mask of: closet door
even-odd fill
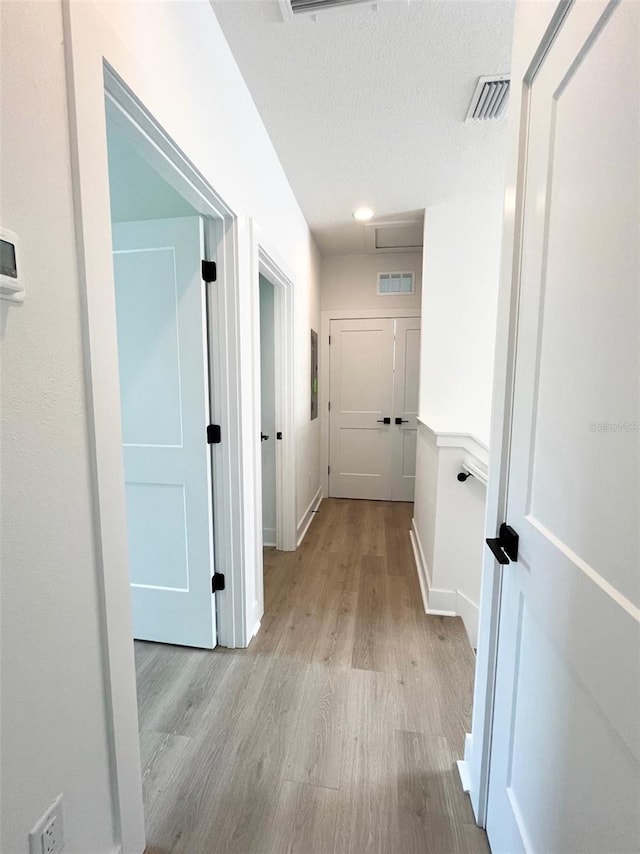
[[[391,500],[412,502],[414,498],[419,384],[420,318],[413,317],[395,319],[395,351],[393,381],[392,456]]]
[[[330,379],[330,451],[329,496],[381,500],[412,501],[414,496],[419,366],[420,318],[337,319],[331,323]]]

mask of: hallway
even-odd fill
[[[408,535],[413,505],[332,499],[325,500],[298,552],[265,551],[265,611],[261,629],[248,650],[204,651],[137,642],[136,657],[148,854],[282,854],[289,852],[328,854],[478,854],[489,851],[484,832],[476,828],[468,800],[461,790],[454,761],[462,756],[464,732],[469,729],[474,659],[460,619],[425,616]]]

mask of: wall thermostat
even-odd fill
[[[20,275],[20,259],[19,240],[16,234],[6,229],[0,228],[0,298],[14,302],[20,303],[24,300],[25,292],[24,283]]]

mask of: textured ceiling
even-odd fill
[[[479,75],[509,72],[513,13],[512,0],[379,0],[376,12],[369,3],[319,14],[317,22],[304,15],[284,23],[277,0],[212,0],[212,5],[267,128],[300,205],[323,253],[365,252],[364,228],[353,221],[350,213],[361,204],[374,208],[378,219],[426,208],[454,195],[485,191],[503,180],[507,121],[463,122]]]

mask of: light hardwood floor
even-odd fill
[[[484,833],[475,826],[468,799],[461,791],[455,767],[470,720],[474,658],[460,619],[425,616],[408,535],[412,505],[332,499],[324,501],[300,549],[294,553],[265,551],[265,612],[260,631],[247,650],[204,651],[137,642],[136,652],[148,854],[415,854],[481,854],[489,851]]]

